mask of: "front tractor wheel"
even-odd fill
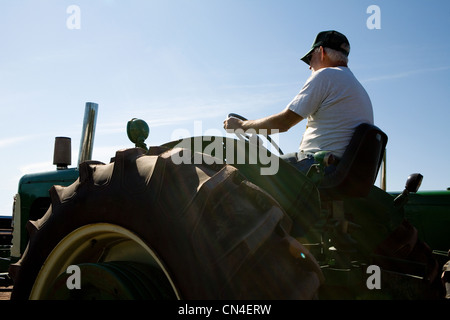
[[[35,300],[45,300],[52,299],[63,300],[78,299],[101,300],[172,299],[178,298],[178,294],[165,267],[153,251],[138,237],[130,231],[119,226],[106,223],[94,223],[77,229],[68,235],[55,247],[47,258],[36,279],[29,298]]]
[[[52,203],[46,214],[38,221],[29,221],[27,227],[31,237],[27,249],[21,260],[10,267],[10,274],[15,282],[11,299],[309,299],[315,297],[323,277],[319,267],[313,256],[288,233],[291,221],[275,200],[262,190],[245,179],[236,168],[228,165],[174,164],[171,156],[192,151],[184,149],[153,149],[147,154],[140,147],[117,152],[112,163],[87,162],[80,164],[80,178],[68,187],[54,186],[50,191]]]

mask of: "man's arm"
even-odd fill
[[[277,130],[277,132],[285,132],[298,123],[304,118],[292,111],[288,107],[282,111],[280,113],[256,120],[249,120],[245,121],[234,118],[229,118],[224,121],[224,128],[233,130],[240,129],[245,131],[251,129],[255,130],[259,133],[259,130],[266,130],[267,133],[270,134],[272,130]]]

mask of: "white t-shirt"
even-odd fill
[[[307,120],[307,126],[300,147],[299,158],[306,154],[321,151],[329,151],[338,157],[342,156],[357,126],[362,123],[368,123],[373,124],[373,111],[370,99],[366,91],[348,67],[334,67],[332,68],[323,68],[313,72],[298,95],[289,103],[288,108]]]

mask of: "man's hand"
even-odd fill
[[[223,121],[225,131],[226,130],[231,130],[242,129],[243,123],[243,121],[234,117],[230,117]]]
[[[290,110],[287,108],[282,111],[282,112],[263,118],[255,120],[248,120],[244,121],[231,116],[224,121],[224,128],[229,131],[241,129],[245,131],[252,129],[259,133],[259,130],[265,130],[264,134],[272,134],[274,130],[275,133],[284,132],[288,131],[291,127],[295,125],[303,119],[301,116]]]

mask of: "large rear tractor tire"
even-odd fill
[[[313,256],[289,234],[291,220],[269,195],[243,178],[236,168],[228,165],[174,164],[171,155],[191,151],[184,149],[152,150],[147,154],[140,148],[117,151],[114,161],[108,164],[89,162],[80,164],[80,178],[68,187],[54,186],[50,191],[52,203],[46,214],[38,221],[29,221],[27,226],[30,236],[28,247],[21,260],[9,269],[14,282],[12,299],[309,299],[314,298],[323,278],[319,267]],[[78,287],[70,286],[75,269],[79,270],[80,283]]]

